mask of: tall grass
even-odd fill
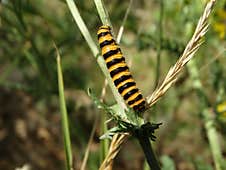
[[[66,159],[66,169],[68,170],[72,170],[73,168],[72,155],[72,151],[70,137],[69,125],[65,100],[64,93],[64,89],[63,78],[61,66],[60,55],[56,46],[57,56],[56,58],[57,62],[57,66],[58,78],[59,96],[59,101],[61,112],[62,126],[62,130],[63,134],[64,144]]]

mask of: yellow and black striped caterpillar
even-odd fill
[[[101,49],[102,56],[103,56],[105,61],[111,77],[118,91],[124,99],[129,106],[135,110],[133,111],[140,112],[144,112],[146,103],[145,100],[137,87],[135,82],[131,74],[123,56],[121,50],[119,46],[115,41],[113,37],[111,32],[111,28],[105,25],[100,27],[97,33],[98,37],[99,44]]]

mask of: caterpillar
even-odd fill
[[[119,46],[114,39],[112,35],[110,26],[104,25],[99,28],[99,29],[97,33],[99,45],[101,50],[101,53],[106,63],[107,69],[108,67],[109,72],[114,84],[116,87],[118,91],[125,101],[129,106],[131,108],[136,112],[141,112],[141,113],[145,111],[146,102],[136,85],[136,83],[133,78],[126,63]]]

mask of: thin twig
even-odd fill
[[[160,12],[159,17],[159,39],[157,52],[157,56],[156,71],[155,87],[156,88],[158,86],[160,74],[161,62],[161,53],[162,47],[163,27],[163,15],[164,5],[164,1],[162,0],[160,0],[160,10],[159,14]]]
[[[217,0],[210,0],[207,4],[202,15],[199,20],[194,33],[191,39],[188,43],[182,55],[178,60],[175,65],[171,68],[170,69],[165,78],[163,82],[160,86],[160,87],[156,89],[153,93],[146,98],[148,106],[150,107],[156,103],[167,91],[177,79],[179,74],[187,63],[191,60],[195,53],[199,48],[203,41],[201,41],[201,40],[207,31],[208,30],[208,26],[207,21],[211,12],[216,1]]]
[[[97,125],[98,121],[98,117],[99,116],[95,115],[95,119],[91,133],[87,147],[85,153],[82,163],[81,168],[80,170],[85,170],[85,169],[87,162],[90,150],[91,143],[92,143],[95,132]]]
[[[117,36],[116,42],[119,43],[120,43],[124,29],[124,26],[126,21],[128,17],[129,12],[130,12],[133,1],[134,0],[130,0],[130,2],[125,14],[121,25]]]

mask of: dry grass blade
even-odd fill
[[[195,53],[199,48],[202,43],[202,38],[208,30],[208,26],[207,21],[209,16],[216,1],[217,0],[210,0],[207,4],[202,15],[199,20],[194,33],[191,39],[188,43],[183,53],[174,66],[170,68],[170,69],[165,78],[163,82],[151,95],[146,98],[149,107],[150,107],[156,103],[166,92],[172,85],[177,79],[179,74],[182,70],[186,64],[188,62],[191,60]]]
[[[120,150],[121,146],[126,139],[129,135],[125,133],[126,134],[118,134],[114,135],[110,146],[108,154],[101,165],[99,169],[100,170],[111,170],[112,168],[113,161],[116,156]]]

